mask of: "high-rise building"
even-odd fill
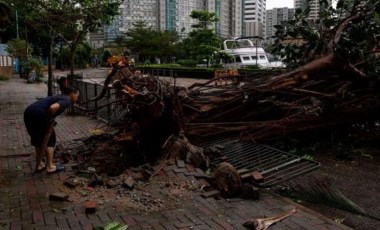
[[[96,48],[113,41],[119,36],[123,35],[132,28],[134,23],[138,21],[145,21],[151,28],[159,30],[177,31],[181,37],[185,37],[192,29],[192,25],[197,22],[189,16],[193,10],[206,10],[210,12],[215,12],[220,20],[213,25],[215,29],[216,34],[223,38],[230,38],[242,36],[243,22],[242,24],[243,4],[244,0],[124,0],[119,9],[119,15],[117,15],[111,25],[106,26],[95,33],[90,33],[90,40],[92,47]],[[265,11],[260,10],[258,15],[265,15]],[[265,0],[255,0],[264,2],[263,8],[265,9]],[[258,20],[263,22],[263,18]],[[102,35],[104,40],[101,42]],[[249,30],[252,27],[248,26]]]
[[[266,11],[266,32],[265,39],[267,43],[272,43],[273,39],[272,37],[274,36],[276,32],[275,25],[281,25],[283,21],[288,21],[294,18],[295,10],[294,8],[289,8],[286,7],[282,8],[277,8],[271,9]]]
[[[266,0],[244,0],[243,3],[243,35],[246,36],[257,36],[264,37],[265,33],[266,8]]]
[[[88,39],[89,42],[91,47],[95,49],[103,47],[105,44],[105,37],[104,28],[106,27],[101,27],[103,28],[100,28],[96,31],[89,34]]]
[[[216,34],[223,38],[231,38],[238,37],[242,35],[242,9],[243,11],[242,4],[243,0],[205,0],[205,5],[204,9],[210,12],[214,12],[219,19],[219,21],[214,24]]]
[[[124,0],[119,7],[119,13],[114,19],[112,23],[100,29],[95,33],[90,33],[90,41],[91,45],[95,48],[102,47],[104,43],[112,42],[119,36],[124,36],[124,33],[133,28],[133,24],[138,21],[145,21],[147,25],[155,29],[159,29],[159,0]],[[101,36],[103,36],[103,42],[101,42]]]
[[[319,19],[319,15],[322,10],[327,6],[321,5],[319,0],[295,0],[294,3],[294,8],[297,9],[297,8],[304,9],[308,6],[310,6],[310,8],[309,19],[314,21]],[[332,0],[327,0],[329,6],[331,6],[332,2]]]
[[[191,31],[191,25],[196,22],[189,16],[193,10],[200,10],[205,8],[205,0],[158,0],[159,2],[158,14],[159,14],[159,30],[177,31],[181,36],[185,36],[187,34]]]

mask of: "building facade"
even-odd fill
[[[267,44],[269,44],[273,43],[273,36],[274,36],[276,32],[275,25],[280,25],[283,23],[282,22],[291,20],[294,18],[295,10],[294,8],[289,8],[286,7],[282,8],[274,8],[266,11],[266,30],[265,39]]]
[[[214,12],[219,19],[219,21],[214,24],[216,34],[223,38],[229,38],[240,37],[242,34],[242,24],[243,0],[204,0],[204,9],[210,12]]]
[[[243,22],[244,18],[243,13],[245,9],[243,4],[245,0],[124,0],[119,9],[119,15],[117,15],[111,25],[106,26],[95,33],[90,33],[90,42],[93,48],[102,47],[104,44],[112,42],[119,36],[123,36],[126,32],[132,28],[134,23],[138,21],[144,21],[153,29],[161,30],[176,31],[181,37],[185,37],[192,29],[192,25],[197,22],[190,17],[192,10],[205,10],[216,13],[219,20],[213,26],[217,35],[223,38],[231,38],[243,36]],[[265,15],[265,11],[259,10],[258,15]],[[255,0],[264,3],[263,7],[265,8],[265,0]],[[251,28],[257,27],[248,25],[247,27],[251,32]],[[257,21],[264,22],[261,18]],[[252,21],[248,16],[248,22]],[[261,30],[263,27],[260,22]],[[251,11],[248,8],[248,13]]]
[[[297,8],[304,9],[308,6],[310,6],[310,11],[308,19],[315,21],[319,19],[320,12],[325,8],[323,7],[327,7],[327,6],[321,5],[319,1],[320,0],[295,0],[294,3],[294,8],[297,9]],[[328,6],[330,6],[331,6],[332,2],[332,0],[328,0]]]
[[[159,30],[177,31],[180,36],[183,37],[187,35],[191,30],[191,25],[196,22],[189,16],[193,10],[201,10],[205,8],[205,0],[159,0],[159,8],[157,8],[159,16]]]
[[[243,35],[246,36],[255,36],[264,37],[265,33],[266,11],[266,0],[244,0],[243,3]]]

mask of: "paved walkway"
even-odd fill
[[[76,70],[76,73],[82,76],[83,76],[83,80],[87,82],[94,83],[103,84],[107,76],[110,71],[110,68],[107,68],[103,67],[101,68],[92,68],[82,69]],[[194,83],[196,82],[200,83],[204,83],[208,80],[202,79],[200,79],[182,78],[181,77],[176,79],[176,84],[179,86],[184,87],[188,87]],[[66,77],[70,72],[69,70],[62,71],[60,70],[54,70],[53,74],[57,77],[61,77],[62,76]],[[170,77],[161,77],[163,76],[159,77],[159,78],[170,82],[174,84],[174,79]]]
[[[115,196],[114,201],[104,204],[93,214],[86,214],[82,202],[73,201],[61,203],[49,200],[47,195],[57,191],[58,185],[68,177],[70,171],[64,173],[49,175],[43,173],[33,176],[34,160],[33,151],[24,127],[22,118],[25,107],[39,97],[46,96],[46,86],[42,84],[27,84],[17,77],[8,81],[0,82],[0,223],[0,229],[90,229],[94,226],[103,226],[112,221],[116,221],[130,225],[128,229],[246,229],[241,225],[246,220],[253,217],[273,216],[296,207],[298,212],[286,219],[270,227],[269,229],[349,229],[328,219],[323,216],[280,197],[266,192],[261,192],[261,198],[257,201],[234,199],[227,200],[223,199],[205,198],[195,192],[190,199],[181,200],[181,196],[177,198],[181,206],[165,209],[160,211],[146,212],[126,207],[116,199],[120,196]],[[57,121],[56,132],[61,143],[90,135],[90,131],[99,125],[98,121],[86,117],[62,115]],[[183,175],[169,166],[164,171],[171,178],[179,181]]]

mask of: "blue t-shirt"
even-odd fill
[[[54,96],[50,96],[35,102],[28,107],[30,107],[36,109],[44,110],[47,113],[51,105],[55,103],[58,103],[60,106],[59,110],[55,113],[55,117],[59,115],[70,106],[71,102],[68,96],[66,95],[56,95]]]

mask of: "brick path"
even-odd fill
[[[116,202],[105,203],[95,214],[85,214],[83,203],[68,202],[60,203],[48,200],[48,194],[55,190],[57,183],[61,183],[71,171],[53,175],[40,174],[33,177],[32,173],[34,165],[33,149],[30,145],[29,138],[23,125],[23,111],[28,104],[35,101],[36,97],[43,97],[46,93],[46,86],[42,84],[27,84],[16,77],[9,81],[0,83],[0,207],[0,229],[92,229],[93,226],[104,225],[113,220],[130,225],[128,229],[246,229],[241,225],[246,220],[252,217],[272,216],[289,210],[294,207],[298,207],[296,214],[270,227],[269,229],[349,229],[346,227],[338,224],[314,212],[275,195],[262,191],[260,201],[236,199],[227,200],[223,199],[204,198],[199,194],[194,194],[193,199],[183,201],[180,208],[148,213],[126,208]],[[87,117],[62,115],[57,121],[56,131],[60,143],[90,135],[89,130],[96,128],[99,123]],[[178,180],[185,177],[182,171],[169,166],[164,170],[167,175]]]

